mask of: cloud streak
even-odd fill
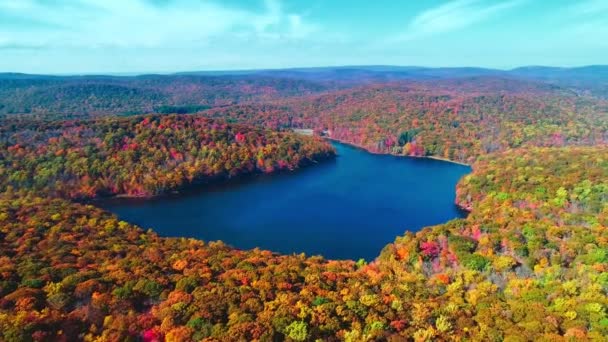
[[[415,17],[410,23],[406,31],[395,38],[398,41],[405,41],[414,40],[425,37],[454,31],[468,27],[488,19],[502,12],[512,8],[524,2],[523,0],[514,0],[498,2],[485,3],[479,0],[454,0],[449,2],[422,12]]]
[[[567,23],[558,30],[561,40],[572,40],[576,41],[580,44],[586,44],[590,46],[608,46],[606,39],[601,39],[608,35],[608,2],[604,0],[588,0],[578,2],[563,9],[561,15],[569,19]]]
[[[569,13],[577,15],[599,15],[608,13],[608,1],[604,0],[589,0],[585,1],[581,1],[573,5],[568,9]]]
[[[63,48],[102,48],[106,47],[133,48],[147,48],[180,46],[203,43],[215,37],[236,37],[245,34],[248,39],[305,39],[319,28],[305,21],[299,14],[286,12],[278,0],[265,0],[262,11],[255,11],[226,6],[218,2],[191,0],[156,1],[144,0],[69,0],[55,1],[52,7],[48,1],[40,0],[2,0],[0,4],[0,35],[0,39],[5,45],[44,46]],[[38,23],[22,27],[10,23],[25,22]]]
[[[24,44],[6,43],[0,41],[0,51],[5,50],[41,50],[45,48],[45,46],[31,45]]]

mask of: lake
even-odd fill
[[[150,199],[113,199],[100,202],[102,207],[117,214],[122,219],[152,229],[162,236],[199,238],[206,241],[221,240],[230,245],[241,249],[260,248],[288,254],[304,252],[308,255],[322,255],[327,258],[373,260],[387,244],[406,231],[416,231],[423,227],[442,223],[466,215],[454,205],[456,182],[470,171],[469,167],[436,160],[371,154],[357,148],[334,142],[338,155],[336,159],[288,173],[273,175],[262,175],[194,189],[177,194]]]

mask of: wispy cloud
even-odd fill
[[[203,42],[216,37],[235,36],[246,34],[249,39],[303,39],[317,30],[317,26],[307,22],[300,14],[287,12],[278,0],[261,1],[261,11],[227,6],[220,2],[193,0],[107,0],[103,1],[91,0],[60,0],[52,2],[44,0],[0,0],[0,39],[7,46],[45,46],[85,48],[98,47],[166,47]],[[38,24],[19,27],[13,23],[25,21]]]
[[[40,50],[45,48],[45,46],[35,45],[20,44],[12,43],[6,43],[1,40],[0,41],[0,51],[5,50]]]
[[[602,15],[608,13],[608,1],[604,0],[588,0],[586,1],[580,1],[574,4],[568,8],[568,12],[577,15],[588,15],[592,16],[597,15]]]
[[[492,17],[501,12],[514,7],[524,2],[526,0],[515,0],[494,2],[494,1],[487,2],[479,0],[454,0],[442,5],[424,11],[416,16],[410,23],[406,31],[395,37],[395,40],[404,41],[413,40],[432,35],[454,31],[476,24]]]
[[[608,42],[605,38],[608,34],[608,1],[604,0],[584,0],[565,7],[560,15],[569,19],[567,23],[561,27],[558,31],[560,37],[565,40],[573,40],[582,43],[595,46],[608,46]]]

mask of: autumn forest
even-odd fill
[[[355,68],[256,71],[230,75],[195,73],[132,76],[56,76],[0,74],[0,341],[574,341],[601,341],[608,337],[608,83],[605,69],[534,70]],[[159,236],[96,206],[94,200],[109,197],[149,198],[255,175],[298,172],[337,157],[330,140],[340,141],[376,153],[438,159],[471,165],[473,171],[461,179],[454,190],[455,204],[470,214],[466,217],[416,231],[406,231],[387,244],[375,260],[330,260],[320,256],[278,253],[261,249],[241,250],[223,242]]]

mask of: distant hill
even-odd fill
[[[251,75],[303,79],[319,81],[350,81],[358,83],[363,82],[371,82],[395,80],[417,80],[439,78],[468,77],[491,75],[500,75],[504,72],[499,70],[469,67],[455,68],[432,68],[412,66],[350,66],[328,67],[295,68],[285,69],[249,70],[223,71],[206,71],[178,73],[182,75]]]
[[[244,102],[255,102],[288,97],[314,94],[330,89],[330,85],[304,80],[248,75],[203,76],[197,75],[144,75],[131,77],[121,76],[50,76],[15,74],[0,74],[0,114],[30,113],[43,115],[56,114],[67,114],[77,116],[122,115],[159,112],[159,108],[174,107],[178,113],[186,108],[212,107],[229,105]]]
[[[574,68],[562,68],[535,66],[504,70],[469,67],[445,68],[432,68],[412,66],[355,66],[254,70],[188,72],[164,75],[115,76],[93,75],[56,76],[13,73],[0,73],[0,114],[30,113],[40,115],[87,116],[114,115],[125,115],[171,111],[179,113],[196,112],[203,109],[249,103],[265,103],[282,99],[302,97],[370,85],[398,83],[404,85],[427,83],[426,87],[438,86],[448,90],[452,87],[466,87],[467,91],[476,92],[490,86],[496,91],[518,91],[525,87],[533,92],[540,89],[562,92],[566,91],[581,96],[608,98],[608,66],[590,66]]]
[[[336,80],[353,79],[358,76],[382,79],[417,79],[440,78],[458,78],[484,76],[523,77],[544,80],[567,79],[591,79],[608,81],[608,65],[598,65],[568,68],[539,66],[528,66],[507,70],[472,67],[442,67],[436,68],[412,66],[355,66],[321,67],[278,69],[254,70],[214,71],[199,71],[178,73],[178,75],[262,75],[278,77],[285,77],[307,79],[331,79]]]
[[[473,67],[432,67],[377,65],[360,66],[307,67],[303,68],[269,69],[231,70],[203,71],[190,71],[164,75],[154,74],[133,76],[89,75],[57,76],[16,73],[0,73],[0,80],[7,79],[81,79],[100,78],[104,79],[161,78],[169,78],[177,76],[237,77],[252,76],[268,76],[278,78],[320,79],[330,79],[335,80],[348,79],[358,75],[364,75],[383,78],[423,79],[428,78],[457,78],[483,76],[501,76],[524,77],[538,79],[593,79],[607,81],[608,75],[608,65],[594,65],[578,67],[570,67],[526,66],[507,70]]]
[[[512,75],[523,76],[538,79],[556,79],[599,80],[608,81],[608,65],[595,65],[593,66],[589,66],[570,68],[549,67],[537,66],[522,67],[514,69],[508,72]]]
[[[203,75],[217,74],[226,75],[253,75],[301,79],[324,82],[331,81],[352,84],[358,84],[407,80],[424,80],[462,78],[489,76],[534,80],[570,87],[581,93],[608,98],[608,65],[594,65],[581,67],[567,68],[539,66],[529,66],[506,70],[471,67],[455,67],[435,68],[411,66],[354,66],[332,67],[302,68],[267,70],[249,70],[214,72],[191,72],[182,74]]]
[[[515,77],[526,78],[560,85],[571,88],[582,94],[596,96],[604,98],[608,98],[608,66],[602,65],[595,65],[593,66],[588,66],[572,68],[542,67],[524,67],[511,70],[509,73]]]

